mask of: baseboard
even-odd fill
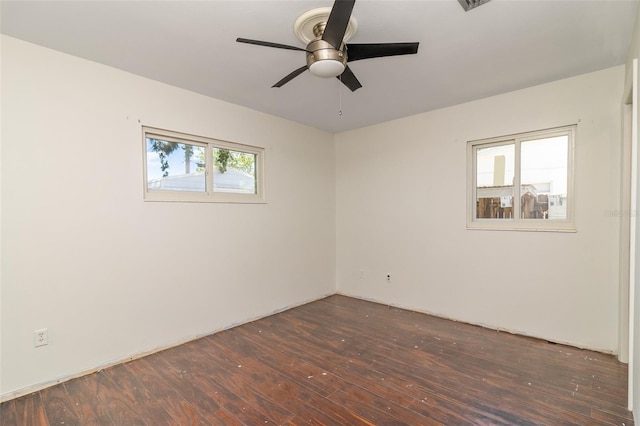
[[[219,332],[268,317],[288,310],[324,299],[331,296],[336,293],[328,293],[319,297],[283,307],[275,310],[271,312],[242,321],[229,324],[221,328],[202,334],[193,336],[165,345],[154,348],[149,350],[128,355],[126,357],[108,361],[100,364],[92,368],[72,374],[61,376],[52,380],[42,382],[9,392],[0,395],[0,403],[21,397],[64,382],[95,373],[113,366],[138,359],[208,336],[213,335]]]
[[[558,344],[605,354],[617,356],[616,352],[603,349],[577,345],[578,344],[558,340],[550,339],[542,336],[534,335],[521,331],[498,327],[485,324],[461,320],[425,310],[418,309],[400,304],[391,304],[387,302],[373,298],[368,298],[339,291],[335,294],[352,298],[388,306],[419,313],[447,320],[480,327],[499,332],[505,332],[510,334],[522,336],[544,341],[555,344]]]
[[[109,361],[92,368],[73,374],[62,376],[53,380],[36,384],[0,395],[0,403],[26,395],[73,379],[92,374],[116,365],[131,361],[187,343],[226,330],[264,318],[335,295],[339,295],[382,305],[394,307],[456,322],[472,325],[499,332],[504,332],[554,343],[616,356],[615,352],[601,349],[580,346],[573,343],[553,340],[540,336],[532,335],[516,330],[501,328],[484,324],[458,320],[444,315],[399,304],[393,304],[373,298],[368,298],[339,291],[334,293],[327,293],[317,298],[286,306],[265,314],[248,319],[244,321],[229,324],[223,327],[204,334],[193,336],[146,351],[136,353],[120,359]]]

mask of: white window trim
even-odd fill
[[[571,232],[576,232],[575,219],[576,194],[575,187],[575,141],[577,129],[577,125],[570,125],[561,127],[479,140],[467,141],[467,229],[504,230],[533,231]],[[567,218],[563,220],[557,219],[523,219],[518,217],[520,212],[519,192],[520,184],[520,142],[556,136],[568,135],[568,146],[567,207]],[[515,143],[514,192],[513,197],[515,210],[513,219],[496,219],[476,218],[476,147],[495,145],[501,145]]]
[[[144,126],[142,126],[143,172],[143,187],[144,201],[159,202],[210,202],[233,203],[262,204],[266,203],[265,190],[265,175],[264,171],[265,158],[265,148],[236,143]],[[206,160],[205,169],[205,192],[157,190],[149,190],[147,182],[147,145],[146,140],[149,136],[172,142],[183,143],[204,147]],[[256,194],[224,193],[213,191],[213,175],[212,152],[214,148],[221,148],[248,153],[256,155],[255,165],[256,169]]]

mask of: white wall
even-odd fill
[[[175,343],[335,292],[335,212],[333,135],[136,76],[121,71],[2,36],[2,170],[1,395],[6,398],[15,393],[137,354]],[[267,205],[143,202],[141,124],[266,147]],[[49,346],[33,348],[33,330],[49,328]]]
[[[581,76],[340,134],[336,136],[337,284],[339,292],[479,324],[614,353],[618,347],[618,259],[620,188],[621,99],[624,80],[624,65]],[[578,123],[576,149],[577,233],[567,233],[466,230],[467,174],[466,141],[566,125]],[[386,283],[386,274],[391,274],[392,282]]]
[[[630,259],[631,262],[635,262],[635,276],[629,277],[629,293],[626,298],[629,303],[629,314],[630,318],[629,329],[629,340],[628,344],[630,353],[629,360],[629,406],[633,409],[634,419],[640,418],[640,299],[640,230],[637,226],[637,212],[630,211],[630,217],[635,218],[636,226],[636,235],[623,236],[623,238],[635,244],[635,259]],[[638,11],[627,58],[623,99],[625,103],[631,101],[633,85],[639,82],[633,82],[633,60],[640,57],[640,9]],[[631,140],[631,132],[627,131],[625,143],[628,145],[635,144],[637,149],[637,141]],[[630,127],[629,121],[633,121],[633,108],[629,114],[627,109],[628,116],[626,125]],[[629,250],[624,250],[620,255],[629,257]],[[640,114],[640,105],[635,105],[636,114]],[[635,194],[636,201],[640,199],[640,193]],[[636,188],[640,190],[640,186],[636,180]],[[630,147],[625,146],[627,152],[631,151]],[[640,116],[636,116],[636,120],[640,120]]]

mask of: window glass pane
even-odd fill
[[[257,194],[256,163],[256,154],[220,148],[213,148],[214,165],[213,188],[214,192],[253,194]]]
[[[476,218],[499,219],[512,219],[514,214],[513,207],[513,189],[515,158],[515,145],[512,143],[503,145],[493,146],[476,149]]]
[[[164,190],[205,192],[205,168],[204,164],[205,150],[202,146],[174,142],[147,137],[146,142],[147,150],[147,190]]]
[[[521,219],[567,219],[568,152],[568,135],[521,142],[520,146],[521,152]]]

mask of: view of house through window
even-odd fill
[[[198,158],[204,159],[205,150],[203,146],[168,141],[147,136],[147,190],[156,190],[187,191],[205,192],[205,173],[203,161],[198,162]]]
[[[230,150],[221,148],[213,148],[214,176],[214,183],[213,190],[216,192],[232,192],[252,194],[256,193],[256,154]]]
[[[521,217],[527,219],[567,219],[568,163],[568,135],[521,142],[520,149],[521,154],[520,175],[521,192],[520,190]]]
[[[145,128],[144,137],[146,159],[145,176],[146,180],[145,198],[154,201],[219,201],[242,202],[263,202],[261,179],[259,175],[262,168],[263,149],[244,145]]]
[[[509,137],[469,143],[473,171],[471,184],[473,193],[472,218],[470,225],[474,226],[474,222],[481,227],[502,227],[501,223],[517,227],[532,227],[525,222],[538,221],[553,221],[566,223],[570,220],[568,206],[571,200],[570,188],[572,144],[574,133],[574,127],[516,135]]]
[[[513,218],[513,203],[514,159],[515,144],[511,144],[492,146],[477,149],[476,188],[477,203],[476,218],[484,218],[509,219]]]

